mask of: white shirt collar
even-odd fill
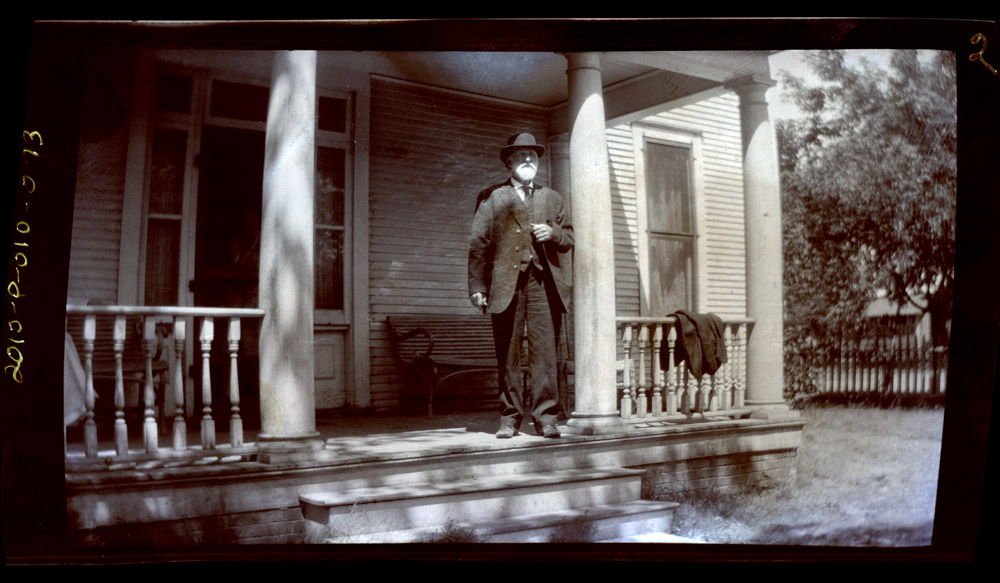
[[[525,199],[525,186],[531,186],[531,183],[525,185],[520,182],[515,178],[511,176],[511,182],[523,202]]]

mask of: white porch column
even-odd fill
[[[755,320],[747,345],[747,384],[745,402],[747,406],[757,408],[754,417],[766,417],[769,413],[789,411],[783,398],[783,262],[779,163],[775,133],[769,118],[765,93],[774,82],[770,79],[760,80],[747,76],[728,85],[739,94],[742,134],[745,213],[747,316]]]
[[[259,307],[266,311],[261,327],[260,358],[261,440],[301,439],[318,435],[315,422],[313,329],[314,297],[314,218],[315,119],[317,55],[315,51],[278,51],[275,55],[266,132],[260,253]]]
[[[610,180],[605,130],[606,126],[599,55],[595,53],[568,53],[569,117],[570,124],[569,161],[572,219],[575,235],[573,289],[573,310],[575,341],[575,406],[568,424],[570,433],[585,434],[622,432],[624,425],[617,411],[615,356],[616,352],[615,317],[614,245]]]

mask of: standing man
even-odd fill
[[[544,149],[531,134],[522,133],[511,137],[499,155],[511,173],[510,180],[482,191],[478,196],[472,227],[469,255],[469,289],[471,304],[491,315],[498,365],[499,393],[501,404],[501,422],[496,438],[510,438],[517,434],[525,413],[521,369],[521,344],[527,326],[528,351],[531,395],[531,415],[536,431],[545,437],[556,438],[561,435],[556,424],[558,412],[557,363],[556,349],[562,316],[570,303],[572,278],[569,252],[574,244],[572,227],[558,192],[533,183]]]

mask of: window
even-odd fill
[[[647,230],[649,250],[650,306],[652,312],[665,314],[681,308],[689,309],[693,307],[693,262],[695,237],[693,225],[689,169],[690,152],[688,148],[648,142],[646,146],[646,174]]]
[[[316,163],[314,216],[315,240],[314,244],[315,304],[317,324],[347,324],[347,313],[349,297],[350,245],[351,181],[352,155],[351,146],[350,101],[347,96],[322,94],[317,97]]]
[[[635,143],[638,147],[636,163],[637,193],[637,211],[640,236],[639,245],[639,264],[642,289],[641,312],[644,316],[665,316],[679,309],[698,309],[698,267],[697,230],[698,218],[694,171],[699,137],[664,129],[638,126],[635,130]]]
[[[149,153],[148,188],[145,221],[144,275],[141,298],[146,305],[174,305],[179,303],[182,258],[185,191],[190,154],[189,116],[192,110],[193,76],[160,71],[156,77],[153,123]]]
[[[344,221],[345,201],[345,161],[346,153],[342,148],[319,147],[317,154],[315,216],[315,308],[319,310],[344,310],[344,245],[345,225]]]

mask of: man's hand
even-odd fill
[[[532,232],[536,240],[540,242],[546,242],[552,239],[552,235],[554,231],[552,227],[546,224],[531,224]]]
[[[481,310],[485,313],[487,306],[487,300],[485,295],[480,292],[476,292],[470,296],[470,300],[473,306]]]

